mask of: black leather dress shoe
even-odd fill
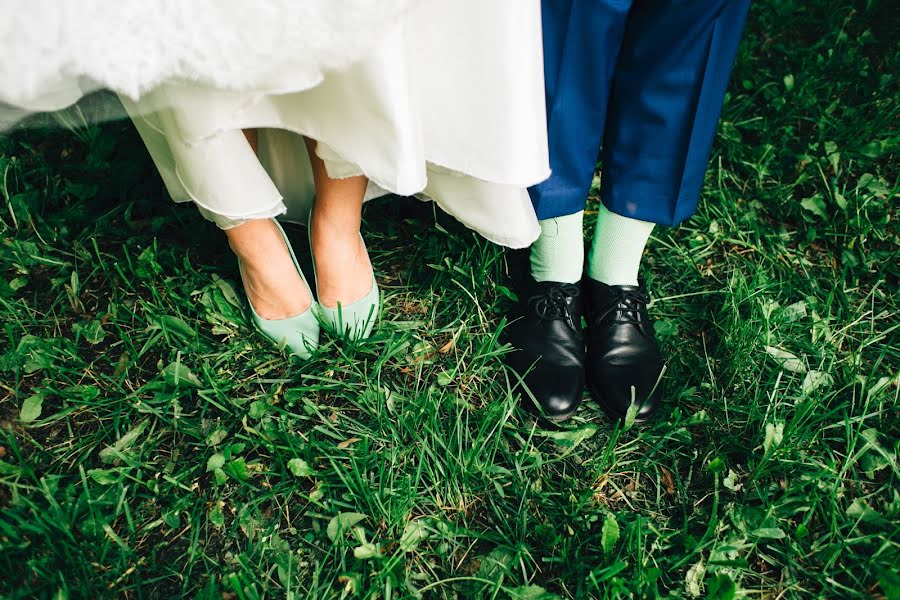
[[[507,354],[507,363],[523,380],[539,404],[544,416],[552,421],[562,421],[573,415],[581,402],[585,381],[585,353],[581,324],[582,306],[580,285],[554,282],[536,282],[531,279],[528,289],[521,290],[519,304],[505,335],[505,340],[516,349]],[[534,410],[533,402],[523,394],[522,402],[525,409]]]
[[[592,396],[609,415],[618,419],[624,418],[633,401],[638,405],[637,421],[647,420],[659,407],[661,392],[658,382],[663,368],[663,359],[654,336],[653,326],[647,314],[647,296],[642,286],[610,286],[586,277],[583,285],[586,296],[588,328],[587,337],[587,380]]]

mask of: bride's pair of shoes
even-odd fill
[[[278,222],[273,220],[286,245],[293,263],[305,286],[311,301],[309,308],[300,314],[282,319],[265,319],[260,316],[249,302],[253,322],[258,330],[281,347],[286,347],[293,354],[302,359],[308,359],[319,345],[320,330],[324,328],[327,332],[340,337],[344,336],[352,340],[364,339],[369,337],[376,322],[379,310],[379,291],[373,272],[371,290],[360,299],[346,306],[339,304],[333,308],[324,306],[314,299],[309,285],[300,267],[286,234]],[[313,256],[313,269],[315,278],[315,256]]]

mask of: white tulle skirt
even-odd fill
[[[538,237],[539,229],[526,188],[549,176],[546,135],[539,2],[535,0],[453,0],[423,0],[388,27],[360,61],[340,70],[326,73],[321,81],[305,89],[282,94],[222,91],[188,84],[165,83],[135,101],[123,98],[174,200],[195,202],[203,214],[225,229],[248,219],[281,216],[304,223],[315,193],[303,135],[318,140],[317,152],[332,177],[366,176],[369,180],[368,199],[390,193],[434,200],[442,209],[493,242],[512,247],[525,247]],[[260,155],[254,155],[240,129],[260,128]]]

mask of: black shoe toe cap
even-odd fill
[[[633,402],[639,406],[636,421],[646,421],[659,409],[662,383],[659,379],[661,367],[646,365],[613,366],[608,364],[593,368],[589,376],[591,392],[595,399],[607,413],[617,418],[624,418]]]
[[[539,411],[543,416],[553,421],[562,421],[573,415],[581,403],[585,382],[584,370],[580,367],[549,365],[541,366],[539,362],[532,371],[525,376],[524,381],[534,400],[522,391],[522,405],[533,412]]]

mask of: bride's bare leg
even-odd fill
[[[231,248],[241,261],[241,275],[249,302],[260,317],[270,320],[288,318],[304,312],[312,303],[306,287],[295,267],[282,237],[273,221],[269,219],[253,219],[225,231]]]
[[[230,247],[241,262],[241,275],[248,300],[260,317],[271,320],[288,318],[304,312],[311,305],[311,298],[295,267],[281,235],[271,219],[254,219],[225,230]],[[255,128],[242,131],[254,153],[258,155],[258,132]]]
[[[316,270],[319,301],[324,306],[334,308],[339,302],[346,306],[364,297],[372,288],[372,266],[364,244],[359,236],[362,204],[368,180],[362,176],[339,179],[329,178],[324,163],[315,153],[315,140],[306,139],[315,181],[316,197],[311,224],[311,244],[316,263]]]

